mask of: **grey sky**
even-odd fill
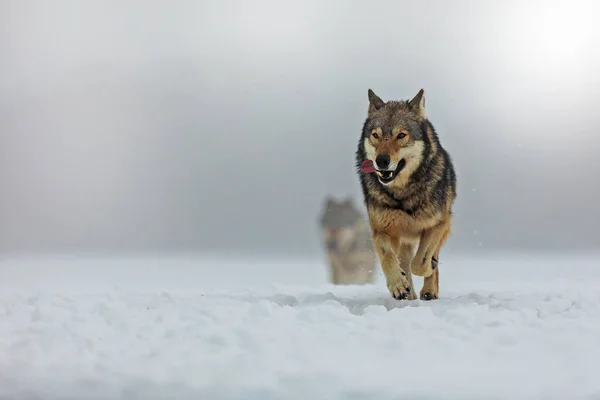
[[[428,114],[455,162],[458,174],[457,218],[449,248],[455,250],[600,248],[598,205],[600,201],[599,157],[600,29],[593,19],[600,7],[595,1],[488,1],[238,1],[31,1],[6,0],[0,5],[0,251],[143,250],[199,250],[298,254],[319,253],[317,218],[325,195],[352,196],[360,203],[359,187],[353,164],[355,148],[366,113],[368,87],[384,99],[411,97],[424,87]]]

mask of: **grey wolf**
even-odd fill
[[[371,238],[371,234],[366,217],[360,212],[351,199],[337,201],[331,197],[327,197],[319,221],[322,237],[322,244],[327,255],[329,266],[329,279],[331,283],[340,285],[355,284],[359,285],[373,283],[375,278],[376,262],[377,261]]]
[[[421,300],[437,299],[439,295],[439,269],[440,251],[450,234],[452,222],[452,207],[457,195],[456,190],[457,180],[452,160],[448,152],[443,148],[436,131],[426,115],[424,89],[420,90],[411,100],[391,101],[385,102],[369,88],[368,93],[369,105],[356,152],[356,164],[377,257],[384,273],[388,289],[394,298],[414,300],[416,296],[411,274],[424,277],[424,283],[420,293]]]

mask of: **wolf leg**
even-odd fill
[[[411,264],[412,273],[419,276],[427,277],[431,275],[437,266],[437,256],[434,262],[434,254],[439,254],[439,252],[450,232],[450,219],[448,218],[439,224],[423,232],[421,236],[419,246]]]
[[[407,272],[400,267],[398,258],[394,251],[392,241],[390,237],[384,234],[380,234],[374,233],[374,243],[376,252],[386,279],[388,289],[394,298],[399,299],[407,299],[412,291],[413,291],[412,286],[408,280]]]
[[[441,249],[445,243],[450,233],[450,220],[449,218],[423,235],[422,243],[422,247],[420,243],[419,249],[412,262],[412,269],[417,265],[421,268],[418,272],[422,273],[424,277],[424,282],[423,287],[420,293],[421,300],[430,300],[437,299],[439,295],[439,257]]]
[[[332,283],[336,285],[340,284],[340,280],[339,271],[337,267],[337,265],[332,265],[332,269],[331,278]]]
[[[410,300],[414,300],[417,298],[412,279],[411,262],[414,252],[414,245],[409,244],[405,243],[401,243],[398,248],[397,251],[399,262],[399,267],[408,274],[406,276],[411,288],[408,298]]]
[[[340,284],[340,273],[337,261],[334,257],[330,256],[329,259],[329,273],[330,283],[336,285]]]
[[[439,293],[439,270],[438,266],[439,256],[439,250],[433,255],[432,266],[433,270],[432,274],[424,278],[423,287],[420,292],[420,300],[431,300],[438,299]]]

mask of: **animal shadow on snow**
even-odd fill
[[[482,296],[472,295],[464,296],[453,299],[447,299],[443,298],[432,302],[417,300],[408,301],[404,300],[400,301],[392,298],[386,293],[375,293],[347,294],[341,295],[330,292],[318,293],[292,295],[284,294],[276,294],[269,296],[257,296],[252,300],[259,301],[266,301],[271,302],[283,307],[287,306],[292,307],[313,307],[327,304],[344,306],[351,314],[358,315],[363,315],[367,308],[375,306],[383,306],[388,311],[395,309],[401,309],[407,307],[435,307],[439,304],[445,304],[452,303],[457,306],[461,303],[489,303],[489,300]]]
[[[525,300],[532,305],[539,303],[539,296],[525,296],[533,298],[527,299],[507,292],[494,294],[470,293],[460,295],[445,297],[433,301],[411,300],[398,300],[391,298],[387,292],[375,293],[371,292],[338,294],[329,291],[322,293],[301,293],[296,295],[284,294],[277,294],[266,296],[244,296],[244,300],[254,302],[267,301],[282,307],[297,307],[302,308],[320,306],[328,304],[347,308],[350,313],[359,316],[364,315],[366,309],[370,307],[384,306],[387,311],[409,307],[427,307],[439,310],[450,308],[462,308],[466,306],[483,306],[493,309],[516,310],[523,306],[522,301]]]

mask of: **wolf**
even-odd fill
[[[456,189],[457,181],[455,170],[449,153],[443,148],[436,131],[426,115],[424,88],[409,100],[394,100],[385,102],[369,88],[367,117],[364,121],[356,153],[356,166],[367,212],[376,254],[386,279],[387,287],[394,298],[414,300],[418,297],[413,286],[412,274],[425,277],[419,299],[430,301],[439,297],[439,263],[440,251],[451,232],[452,218],[452,207],[457,195]]]
[[[327,255],[329,266],[329,279],[331,283],[338,285],[346,285],[353,284],[360,285],[374,283],[377,260],[371,237],[371,233],[366,218],[358,209],[350,198],[338,201],[331,197],[327,197],[319,221],[322,237],[322,244]]]

